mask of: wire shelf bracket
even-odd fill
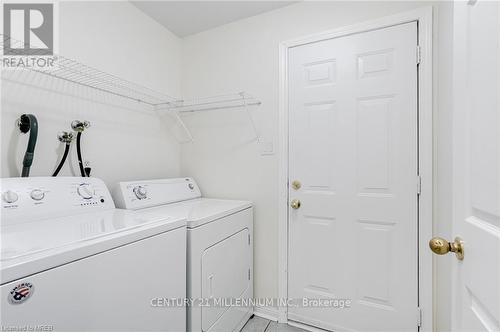
[[[247,114],[253,130],[255,134],[255,139],[259,142],[261,142],[261,136],[251,112],[251,107],[262,105],[261,101],[258,100],[245,92],[240,92],[235,94],[231,94],[200,98],[191,100],[185,100],[170,102],[161,105],[157,105],[157,110],[160,112],[169,112],[173,113],[185,130],[192,143],[193,137],[182,120],[181,114],[186,113],[223,110],[239,110],[243,109]]]

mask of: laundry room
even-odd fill
[[[245,332],[364,331],[500,331],[500,1],[34,1],[6,0],[2,2],[0,146],[1,197],[0,324],[2,331],[241,331]]]

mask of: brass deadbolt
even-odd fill
[[[293,189],[296,190],[300,189],[301,187],[301,183],[297,180],[293,180],[291,184]]]

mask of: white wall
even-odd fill
[[[184,98],[212,95],[243,90],[252,94],[262,100],[262,106],[255,110],[255,118],[265,141],[278,146],[278,90],[279,62],[278,45],[282,41],[411,9],[420,6],[428,6],[434,3],[410,2],[304,2],[232,23],[184,39],[183,52],[182,93]],[[195,138],[195,143],[183,145],[181,151],[181,169],[183,174],[195,177],[206,195],[231,198],[252,199],[255,204],[255,291],[257,297],[278,297],[278,231],[277,212],[278,189],[277,185],[278,167],[277,155],[261,155],[259,146],[253,139],[251,128],[244,112],[221,111],[185,116]],[[446,172],[449,166],[450,137],[449,124],[450,110],[446,108],[451,81],[448,77],[447,62],[451,53],[448,42],[451,38],[451,3],[435,3],[435,64],[443,62],[443,67],[435,71],[435,134],[436,160],[435,171],[440,177],[436,185],[435,215],[444,226],[434,227],[438,230],[448,229],[449,217],[448,211],[440,210],[449,208],[449,191],[451,187]],[[446,315],[440,312],[447,304],[439,302],[436,324],[440,331],[450,328]],[[441,274],[437,285],[445,287],[439,298],[450,298],[447,287],[448,274]],[[443,89],[443,97],[438,93]]]
[[[92,175],[103,178],[110,186],[119,180],[172,177],[179,174],[179,144],[171,136],[155,114],[137,103],[128,101],[76,85],[48,78],[44,75],[4,71],[2,82],[1,139],[1,177],[19,176],[28,135],[20,135],[14,121],[23,113],[34,113],[38,118],[40,129],[31,175],[36,176],[51,175],[62,153],[63,147],[55,137],[60,130],[70,130],[70,124],[73,119],[90,120],[92,127],[83,134],[82,145],[84,158],[90,161],[93,168]],[[174,96],[180,96],[181,40],[128,2],[60,2],[60,54],[104,71]],[[79,175],[76,159],[76,150],[72,148],[70,160],[72,168],[67,164],[60,175]]]

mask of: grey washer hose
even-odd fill
[[[30,168],[32,164],[34,157],[34,153],[37,139],[38,131],[38,122],[36,117],[32,114],[24,114],[20,117],[18,125],[21,132],[25,133],[30,132],[29,140],[23,161],[22,177],[28,177],[30,172]]]

